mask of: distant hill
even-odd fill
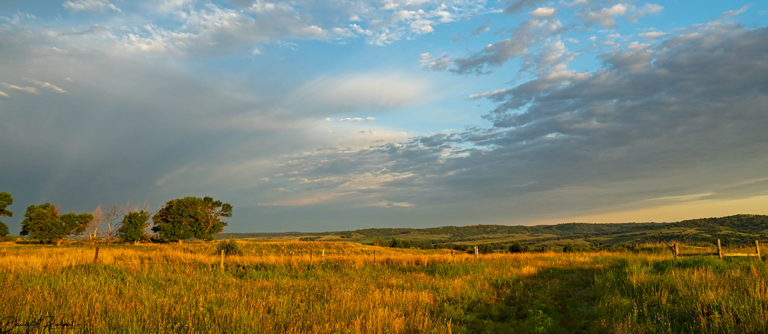
[[[726,217],[693,219],[676,222],[654,223],[569,223],[553,225],[520,226],[492,225],[449,226],[419,229],[409,228],[375,228],[345,231],[310,233],[295,232],[279,233],[223,233],[218,238],[246,238],[270,240],[297,240],[350,241],[364,243],[391,243],[393,238],[408,246],[425,247],[446,247],[459,248],[481,244],[489,244],[496,248],[504,248],[515,242],[541,249],[562,247],[566,245],[588,248],[602,248],[649,242],[677,241],[695,244],[712,244],[718,238],[725,244],[733,245],[750,244],[756,239],[768,240],[768,215],[735,215]]]

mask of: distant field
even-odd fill
[[[418,229],[412,228],[376,228],[346,231],[307,233],[296,232],[280,233],[222,233],[218,238],[246,238],[255,240],[292,241],[302,240],[323,241],[350,241],[368,244],[378,244],[385,245],[393,239],[407,242],[409,246],[424,248],[448,248],[465,249],[484,244],[494,249],[502,250],[514,243],[522,243],[532,250],[545,251],[558,251],[567,246],[584,251],[634,249],[637,244],[667,242],[681,242],[703,246],[713,246],[718,238],[726,245],[750,245],[757,239],[763,240],[768,239],[768,215],[735,215],[725,217],[693,219],[677,222],[651,223],[569,223],[553,225],[522,226],[518,225],[487,225],[447,226]]]
[[[473,255],[445,250],[396,249],[341,242],[270,242],[238,241],[244,255],[227,257],[222,268],[214,243],[202,243],[100,246],[98,263],[93,263],[94,246],[72,244],[59,247],[5,243],[0,245],[0,313],[5,331],[22,332],[47,329],[81,332],[212,332],[300,333],[464,333],[487,332],[555,333],[578,332],[635,333],[688,332],[715,333],[768,332],[768,266],[754,258],[718,260],[714,257],[672,258],[668,252],[650,245],[647,252],[536,253]]]

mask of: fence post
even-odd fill
[[[98,261],[99,248],[98,245],[95,249],[95,253],[93,262],[94,262],[95,265]]]
[[[675,242],[674,247],[674,254],[675,258],[677,258],[679,254],[677,242],[676,244]]]
[[[758,259],[762,260],[760,253],[759,244],[758,240],[755,240],[755,248]]]
[[[325,249],[322,249],[321,254],[321,262],[324,262],[325,253]]]
[[[223,248],[220,252],[220,268],[223,269],[224,269],[224,252]]]
[[[723,255],[722,254],[721,243],[720,239],[717,239],[717,250],[719,259],[722,259]]]
[[[373,253],[373,264],[377,263],[376,262],[376,251],[374,248]]]
[[[474,246],[474,257],[477,258],[478,258],[478,252],[479,254],[478,247],[479,246]]]

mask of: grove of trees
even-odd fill
[[[232,216],[232,206],[228,203],[224,203],[209,197],[187,197],[179,199],[175,199],[168,202],[153,217],[154,226],[152,230],[157,233],[162,240],[169,241],[176,241],[180,242],[186,239],[195,238],[203,240],[212,240],[217,233],[221,232],[227,224],[223,218]]]
[[[74,213],[60,214],[58,207],[50,203],[28,206],[21,225],[21,235],[44,242],[60,244],[65,237],[86,232],[89,240],[94,240],[105,233],[99,231],[102,223],[107,222],[106,236],[111,237],[116,236],[123,241],[133,243],[149,239],[146,231],[150,225],[150,217],[153,222],[152,230],[157,233],[157,239],[164,241],[181,241],[186,239],[213,240],[216,234],[222,231],[227,224],[223,219],[232,216],[232,205],[207,197],[186,197],[169,201],[154,215],[150,214],[147,205],[140,211],[137,207],[113,205],[103,212],[100,205],[91,213]],[[10,193],[0,192],[0,217],[11,217],[14,213],[6,208],[14,202]],[[7,225],[0,221],[0,237],[4,237],[9,233]],[[113,223],[118,220],[119,215],[124,215],[118,229]]]
[[[46,203],[39,205],[30,205],[27,209],[21,224],[21,235],[28,235],[32,238],[46,242],[54,242],[59,245],[64,237],[74,234],[79,234],[85,231],[86,226],[90,223],[93,217],[90,213],[77,213],[73,212],[61,215],[59,213],[59,209],[50,203]]]

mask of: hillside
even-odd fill
[[[515,242],[539,249],[559,248],[568,245],[585,248],[593,248],[620,247],[638,243],[668,241],[679,241],[695,244],[711,244],[720,238],[724,244],[737,245],[750,243],[757,239],[768,239],[768,215],[735,215],[726,217],[693,219],[676,222],[650,223],[569,223],[553,225],[519,226],[492,225],[449,226],[419,229],[409,228],[377,228],[348,231],[309,233],[294,232],[280,233],[224,233],[219,238],[245,238],[266,240],[341,241],[349,241],[363,243],[392,243],[392,239],[396,239],[402,246],[459,248],[479,244],[490,244],[495,248],[503,248]]]

